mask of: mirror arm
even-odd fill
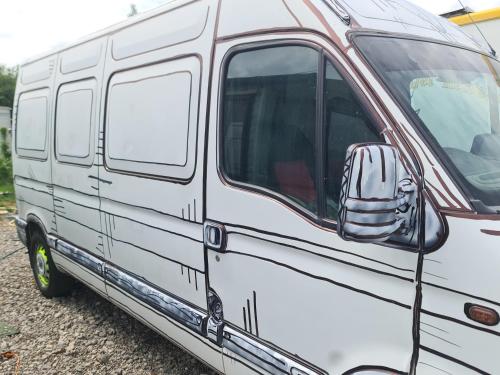
[[[417,198],[418,194],[418,187],[414,181],[409,177],[408,177],[400,181],[399,186],[399,191],[398,196],[400,196],[405,200],[404,204],[397,208],[397,215],[398,221],[401,221],[400,234],[407,235],[411,230],[414,223],[412,225],[412,213],[409,212],[412,207],[416,207]],[[408,218],[408,213],[410,215]]]

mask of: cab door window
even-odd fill
[[[379,142],[381,138],[365,112],[350,85],[318,50],[305,46],[274,46],[244,51],[233,55],[226,66],[222,111],[221,164],[223,173],[230,182],[251,189],[256,189],[286,200],[310,213],[319,220],[337,221],[340,191],[347,148],[352,144],[367,142]],[[317,87],[323,88],[321,93]]]
[[[235,55],[229,63],[225,82],[223,120],[223,165],[226,176],[232,181],[266,189],[281,195],[312,212],[317,213],[318,196],[316,187],[317,169],[315,158],[317,90],[318,70],[320,54],[314,49],[302,46],[284,46],[247,51]]]

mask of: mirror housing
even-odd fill
[[[343,239],[356,241],[373,243],[384,242],[397,235],[406,236],[415,230],[417,213],[417,187],[402,163],[398,149],[392,145],[372,143],[368,144],[357,144],[350,146],[347,151],[340,197],[338,232]]]

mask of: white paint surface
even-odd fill
[[[41,92],[39,93],[32,93],[22,97],[19,102],[17,125],[18,130],[17,137],[17,148],[27,150],[44,152],[46,147],[47,125],[47,115],[48,99],[45,92]]]
[[[56,133],[57,151],[59,155],[78,158],[85,158],[89,156],[90,148],[90,143],[93,95],[92,89],[79,89],[75,87],[73,91],[60,92],[58,98],[56,118]]]

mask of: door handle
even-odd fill
[[[210,222],[206,222],[204,225],[204,243],[206,247],[217,252],[224,253],[226,250],[226,236],[227,238],[226,231],[224,225]]]

